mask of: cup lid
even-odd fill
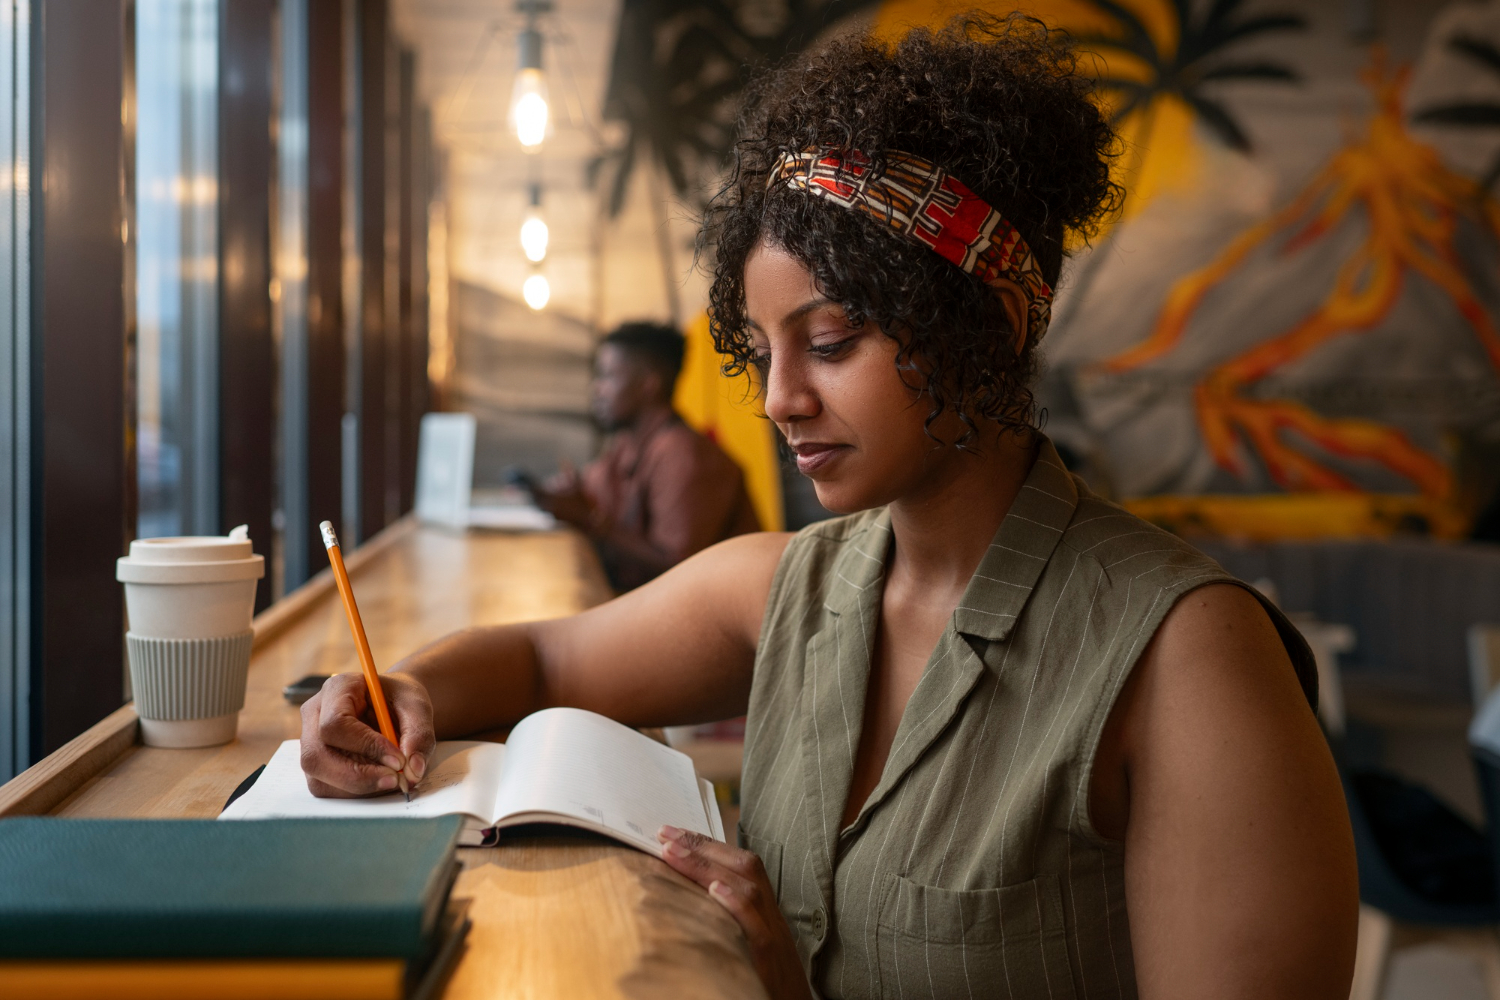
[[[247,559],[253,555],[253,547],[248,535],[248,527],[241,525],[225,536],[180,536],[139,539],[132,542],[127,560],[134,562],[152,563],[215,562]]]
[[[263,574],[263,557],[254,554],[247,527],[241,525],[225,536],[181,536],[140,539],[131,543],[130,554],[117,560],[117,579],[126,582],[204,582],[223,579],[258,578]]]

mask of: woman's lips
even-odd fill
[[[819,442],[798,443],[791,446],[796,456],[798,471],[804,475],[810,475],[815,471],[823,467],[848,449],[847,445]]]

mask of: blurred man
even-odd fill
[[[621,592],[641,585],[692,554],[730,536],[759,530],[759,525],[739,468],[716,444],[688,427],[672,408],[671,399],[684,357],[684,337],[671,327],[645,323],[624,324],[602,340],[596,355],[590,402],[594,418],[610,438],[602,454],[578,474],[566,465],[537,499],[556,516],[580,528],[593,539],[612,584]]]

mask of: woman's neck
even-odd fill
[[[934,454],[932,466],[916,491],[890,504],[894,544],[887,576],[896,574],[920,586],[963,591],[1029,474],[1038,450],[1038,438],[998,431],[972,452],[949,448]]]

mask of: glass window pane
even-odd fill
[[[139,537],[217,531],[216,423],[212,403],[217,394],[217,0],[139,0],[137,5],[136,62],[137,87],[136,202],[138,351],[137,356]]]

